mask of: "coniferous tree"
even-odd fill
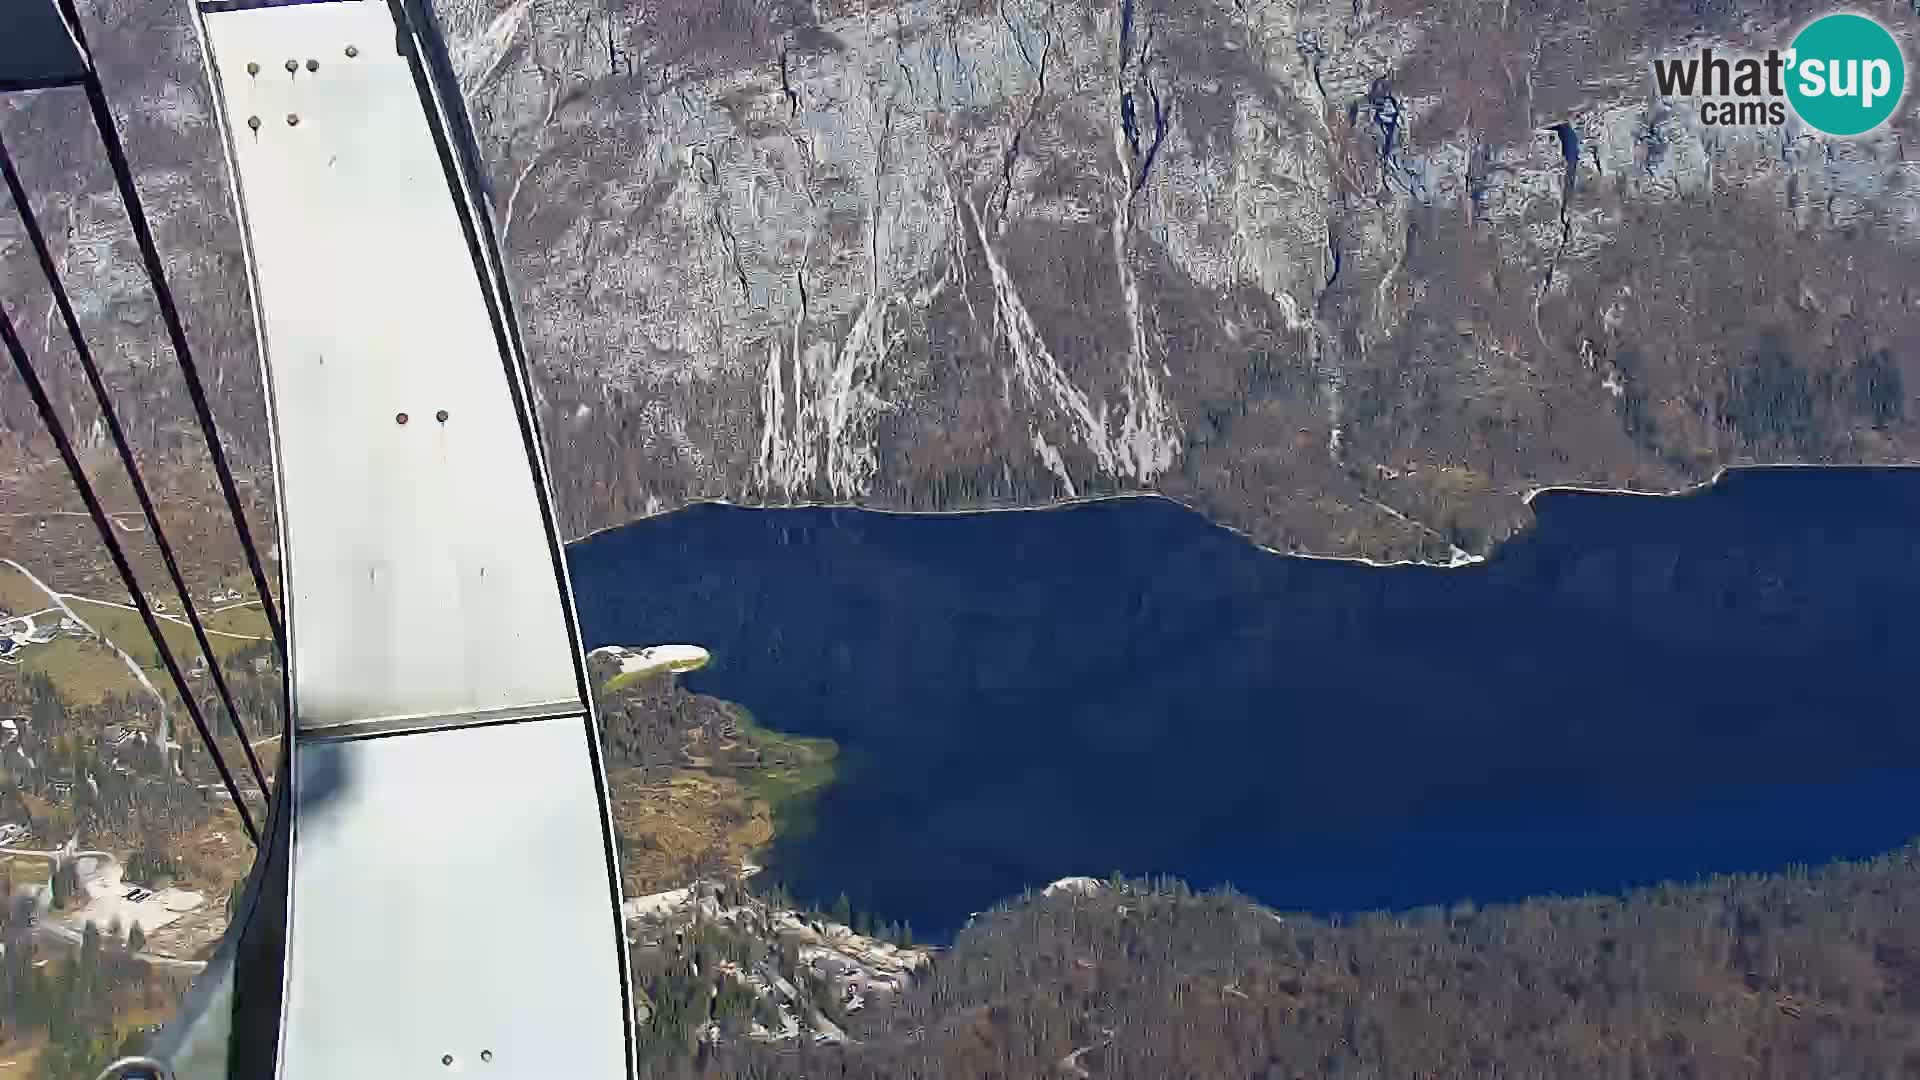
[[[77,883],[74,871],[69,861],[62,858],[56,860],[54,868],[49,880],[50,900],[51,907],[55,910],[64,910],[73,901]]]

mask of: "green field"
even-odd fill
[[[141,688],[120,657],[103,644],[63,637],[45,644],[29,646],[22,651],[16,672],[45,674],[60,690],[63,696],[76,703],[95,703],[116,693],[137,693]],[[157,687],[167,685],[159,654],[137,611],[116,604],[65,596],[66,607],[106,639],[126,650],[149,674]],[[223,659],[266,638],[269,631],[263,612],[254,604],[202,615],[216,655]],[[56,606],[39,587],[10,567],[0,567],[0,608],[13,615],[43,611]],[[186,622],[161,618],[162,631],[173,654],[184,665],[190,666],[199,653],[192,629]]]
[[[28,578],[9,566],[0,566],[0,609],[12,614],[22,614],[37,611],[50,606],[51,602],[43,591],[33,584]]]
[[[22,652],[20,665],[13,670],[44,675],[54,684],[63,699],[74,704],[95,704],[117,694],[135,694],[142,688],[121,658],[105,645],[95,642],[61,638],[47,644],[32,646]]]
[[[629,688],[645,679],[654,678],[670,673],[663,671],[619,672],[606,681],[597,692],[601,695],[610,695]]]
[[[51,875],[51,862],[45,859],[8,856],[0,856],[0,878],[4,878],[14,888],[46,885]]]
[[[794,736],[761,726],[743,708],[737,731],[741,741],[760,750],[763,758],[784,757],[788,763],[740,770],[737,778],[750,795],[767,803],[777,828],[783,831],[806,831],[811,826],[810,801],[817,793],[832,783],[836,775],[838,747],[832,739]]]
[[[631,687],[642,681],[672,675],[682,675],[699,669],[704,663],[690,666],[673,666],[665,665],[639,670],[618,672],[611,677],[600,687],[599,694],[608,695]]]
[[[144,667],[158,671],[160,664],[158,653],[138,611],[94,601],[68,598],[68,606],[99,633],[122,647]],[[217,655],[224,658],[264,638],[267,631],[264,617],[257,608],[245,608],[203,617],[203,624],[210,632],[210,640]],[[169,647],[182,664],[190,664],[198,649],[192,629],[186,622],[162,618],[161,623]]]

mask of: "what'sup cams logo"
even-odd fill
[[[1884,26],[1866,15],[1836,12],[1807,23],[1785,50],[1770,49],[1763,55],[1719,54],[1707,47],[1695,55],[1654,60],[1655,87],[1662,96],[1694,99],[1703,124],[1719,126],[1776,126],[1785,124],[1789,107],[1808,126],[1830,136],[1848,137],[1873,131],[1889,119],[1904,99],[1906,65],[1898,42]]]

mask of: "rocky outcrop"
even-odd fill
[[[1679,487],[1732,460],[1889,460],[1911,454],[1901,340],[1917,204],[1901,187],[1900,130],[1848,144],[1789,129],[1717,130],[1648,91],[1648,61],[1687,41],[1763,42],[1789,28],[1764,10],[1674,23],[1624,4],[1608,10],[1294,2],[760,4],[692,23],[675,4],[610,9],[468,2],[442,11],[463,52],[558,436],[570,523],[579,532],[702,497],[768,503],[839,501],[919,509],[1032,504],[1120,491],[1163,490],[1275,547],[1448,561],[1485,547],[1526,519],[1522,491],[1561,480]],[[1863,239],[1880,272],[1842,285],[1849,233]],[[1741,377],[1784,353],[1785,390]]]
[[[481,137],[538,379],[567,528],[576,534],[705,498],[772,504],[826,500],[916,510],[1035,504],[1126,491],[1161,490],[1279,549],[1447,561],[1484,549],[1526,521],[1525,490],[1563,481],[1675,488],[1747,460],[1887,461],[1914,457],[1914,236],[1920,217],[1901,149],[1911,119],[1851,143],[1788,128],[1716,129],[1647,86],[1650,59],[1688,45],[1769,43],[1791,31],[1785,6],[1536,5],[1296,0],[903,0],[899,2],[444,0],[438,5]],[[233,238],[188,41],[156,15],[138,31],[163,44],[115,62],[124,96],[161,118],[134,132],[202,334],[235,345],[223,358],[235,394],[252,391],[242,314],[232,310]],[[77,169],[79,195],[54,199],[76,257],[93,258],[90,307],[104,326],[137,310],[106,205]],[[60,119],[39,103],[8,117],[9,138]],[[125,379],[139,384],[153,344],[128,336]],[[9,281],[29,269],[10,232]]]
[[[700,881],[675,890],[633,898],[623,905],[625,931],[637,970],[638,1016],[644,1044],[659,1027],[655,1005],[670,1006],[676,985],[704,974],[715,989],[696,1015],[699,1041],[711,1044],[738,1038],[773,1044],[847,1042],[843,1023],[872,1004],[884,1011],[930,969],[933,951],[858,933],[851,927],[746,891],[738,881]],[[721,993],[730,990],[726,1006],[720,1004]]]

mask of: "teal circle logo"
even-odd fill
[[[1905,74],[1904,56],[1892,34],[1875,20],[1859,14],[1837,12],[1810,22],[1793,40],[1788,60],[1787,95],[1797,115],[1812,128],[1831,136],[1854,136],[1876,129],[1890,117],[1903,98]]]

